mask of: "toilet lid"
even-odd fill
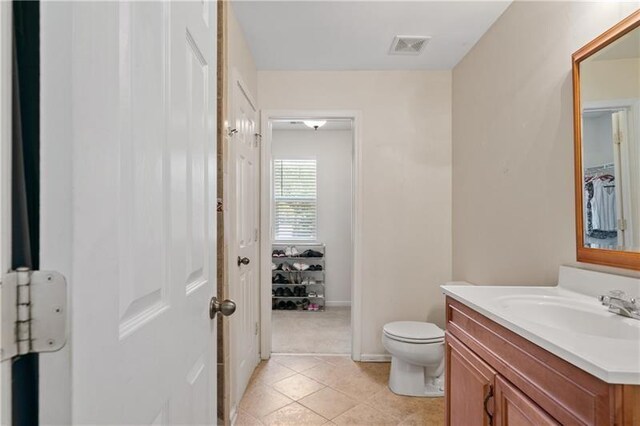
[[[444,331],[434,324],[425,322],[409,321],[399,321],[386,324],[383,328],[383,332],[389,337],[404,341],[423,342],[437,340],[442,340],[444,337]]]

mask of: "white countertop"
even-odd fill
[[[561,266],[559,285],[554,287],[522,286],[478,286],[456,283],[441,286],[444,293],[546,350],[608,383],[640,385],[640,321],[611,313],[595,298],[594,294],[606,294],[609,290],[622,289],[633,296],[640,295],[640,279],[623,277]],[[518,305],[519,300],[526,300],[528,305]],[[538,309],[545,314],[537,315],[534,309]],[[572,308],[563,310],[568,302]],[[510,301],[515,301],[515,305],[509,305]],[[531,305],[530,300],[537,301]]]

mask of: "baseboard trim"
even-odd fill
[[[361,361],[364,362],[390,362],[391,360],[391,355],[389,354],[361,354]]]
[[[237,409],[233,409],[231,413],[230,414],[230,425],[234,426],[236,423],[238,415],[238,413]]]
[[[351,302],[349,301],[326,301],[326,303],[325,303],[327,307],[351,307]]]

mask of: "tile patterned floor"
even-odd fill
[[[344,356],[291,356],[275,355],[268,361],[264,361],[258,366],[240,403],[236,426],[277,425],[287,426],[318,425],[357,425],[366,426],[389,425],[406,425],[435,426],[444,424],[444,398],[418,398],[399,396],[389,390],[387,386],[390,363],[357,363]]]

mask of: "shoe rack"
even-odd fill
[[[272,310],[293,310],[314,312],[319,311],[324,311],[326,295],[325,289],[326,255],[326,248],[324,244],[272,244]],[[277,254],[281,252],[287,252],[284,256]],[[317,254],[311,258],[309,254]]]

